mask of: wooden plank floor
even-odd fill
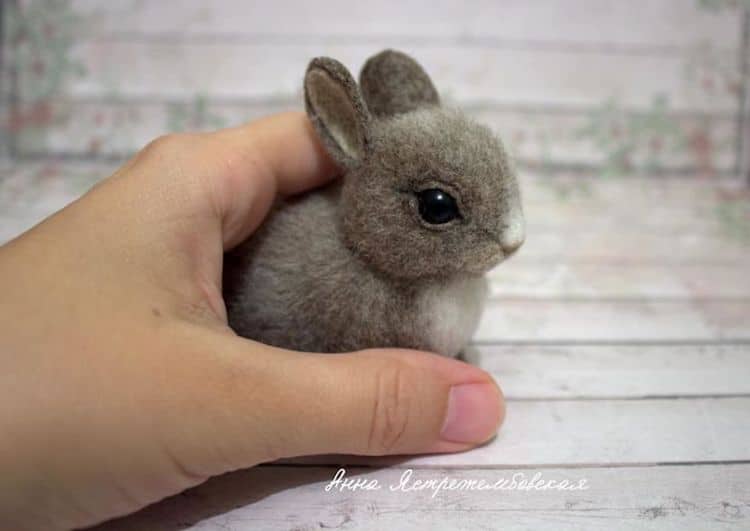
[[[491,371],[504,389],[508,402],[508,418],[499,436],[482,448],[456,455],[372,459],[347,456],[318,456],[262,466],[217,478],[127,518],[104,525],[101,529],[180,529],[221,530],[270,529],[601,529],[750,529],[750,191],[738,181],[658,177],[606,179],[593,176],[526,176],[523,180],[529,242],[513,260],[492,272],[492,297],[477,335],[475,363]],[[0,241],[9,238],[68,201],[111,170],[113,165],[76,163],[4,165],[0,182]],[[393,490],[410,473],[411,481],[453,479],[500,485],[501,480],[564,480],[587,487],[579,490]],[[326,486],[341,465],[351,477],[377,480],[382,488],[375,491],[325,491]]]

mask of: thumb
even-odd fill
[[[240,468],[275,459],[305,455],[337,453],[368,455],[406,454],[461,451],[482,443],[494,436],[504,416],[504,406],[501,392],[488,373],[459,361],[422,352],[392,349],[370,350],[349,354],[306,354],[277,349],[239,338],[232,337],[237,351],[232,378],[240,378],[246,384],[224,386],[233,390],[233,398],[223,418],[230,419],[229,424],[221,427],[222,455],[231,455],[232,468]]]
[[[294,420],[279,426],[280,433],[286,434],[283,457],[324,453],[346,453],[368,455],[406,454],[461,451],[480,444],[494,436],[504,415],[504,407],[500,390],[489,374],[477,368],[455,360],[422,352],[389,349],[385,350],[371,350],[341,355],[302,355],[291,361],[289,374],[293,374],[297,391],[287,396],[287,389],[279,390],[278,413],[289,411]],[[282,399],[289,396],[289,403]]]

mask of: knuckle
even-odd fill
[[[160,136],[148,143],[141,151],[141,155],[145,157],[156,157],[162,159],[170,159],[185,151],[189,147],[191,135],[184,133],[172,133]]]
[[[409,369],[402,364],[395,362],[388,362],[377,369],[375,380],[375,401],[370,422],[370,426],[368,442],[368,452],[375,455],[391,453],[401,447],[404,441],[414,405],[413,392],[409,382],[408,373]]]

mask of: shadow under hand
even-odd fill
[[[133,514],[103,523],[91,529],[98,531],[129,531],[134,530],[173,531],[187,529],[205,520],[245,507],[257,504],[270,496],[303,486],[319,483],[321,502],[328,493],[324,489],[334,478],[339,468],[345,468],[347,478],[375,471],[382,467],[365,465],[367,458],[357,457],[364,465],[352,465],[350,459],[341,459],[348,465],[334,465],[336,456],[316,456],[263,465],[211,478],[202,484],[149,506]],[[260,525],[285,519],[274,503],[263,507],[251,508],[252,516],[249,520],[245,512],[243,519],[249,526]],[[388,465],[401,462],[407,458],[388,458]],[[217,524],[217,528],[240,529],[235,527]]]

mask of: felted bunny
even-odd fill
[[[502,145],[487,127],[477,124],[456,110],[444,109],[429,77],[416,61],[401,52],[386,50],[369,59],[361,70],[359,87],[344,65],[326,56],[311,60],[304,79],[305,108],[326,150],[342,169],[342,178],[322,189],[278,203],[259,231],[225,257],[224,290],[230,326],[240,335],[283,348],[315,352],[342,352],[374,347],[398,347],[420,349],[455,357],[468,343],[477,328],[487,290],[484,274],[518,249],[525,237],[518,182]]]

